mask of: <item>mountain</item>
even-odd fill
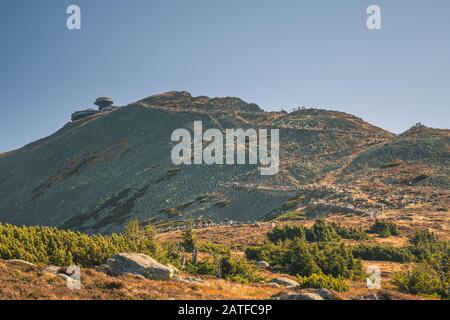
[[[227,219],[248,221],[278,217],[293,210],[304,213],[332,211],[363,214],[385,202],[383,192],[391,188],[414,188],[415,194],[429,193],[426,188],[433,188],[437,194],[433,205],[440,206],[442,197],[449,193],[449,130],[439,130],[419,127],[397,136],[346,113],[325,110],[301,108],[291,112],[266,112],[256,105],[233,97],[222,98],[194,97],[187,92],[169,92],[146,98],[131,104],[69,123],[52,135],[32,143],[18,150],[0,155],[0,222],[29,225],[47,225],[91,232],[105,233],[118,230],[127,221],[134,217],[162,225],[179,223],[191,214],[210,218],[217,221]],[[203,129],[216,128],[223,131],[228,128],[280,129],[280,174],[273,176],[261,176],[256,165],[173,165],[170,157],[172,148],[171,135],[174,130],[181,128],[192,130],[194,121],[202,121]],[[367,189],[369,195],[373,190],[373,199],[361,205],[354,196]],[[350,210],[347,205],[354,202],[358,204]]]

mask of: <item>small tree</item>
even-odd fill
[[[197,253],[197,240],[195,236],[193,224],[193,219],[191,215],[187,223],[186,228],[183,233],[183,238],[182,245],[184,249],[188,252],[192,252],[192,261],[195,265],[196,261]]]
[[[125,235],[130,241],[133,245],[135,251],[144,252],[152,255],[156,253],[158,249],[158,244],[156,238],[156,233],[154,227],[150,224],[142,228],[138,220],[134,219],[129,222],[125,227]]]

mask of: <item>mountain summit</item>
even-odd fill
[[[422,188],[433,188],[439,194],[432,200],[435,207],[440,205],[441,193],[447,194],[449,186],[449,130],[442,130],[436,133],[430,129],[426,135],[410,134],[397,136],[346,113],[315,109],[299,109],[293,112],[266,112],[256,105],[237,98],[224,98],[194,97],[187,92],[169,92],[146,98],[126,106],[91,115],[67,124],[54,134],[15,151],[0,155],[0,221],[15,224],[55,226],[90,232],[111,232],[119,229],[133,217],[159,224],[177,224],[191,214],[217,220],[255,220],[279,217],[292,211],[303,214],[325,213],[329,211],[362,214],[385,205],[405,205],[400,201],[386,202],[383,192],[391,189],[400,194],[407,188],[420,198]],[[171,133],[178,128],[192,129],[194,121],[202,121],[204,129],[215,128],[222,130],[229,128],[280,128],[280,170],[278,175],[265,177],[258,174],[256,165],[206,165],[174,166],[170,158],[172,146]],[[367,195],[364,201],[355,201],[363,189]],[[419,178],[418,167],[427,175]]]

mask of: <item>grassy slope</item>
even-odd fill
[[[392,138],[391,134],[347,114],[317,110],[303,110],[291,114],[263,112],[256,106],[235,98],[195,98],[186,93],[169,93],[162,96],[152,97],[109,113],[68,124],[56,133],[0,158],[0,221],[16,224],[61,226],[91,232],[107,232],[116,230],[134,216],[141,219],[182,220],[191,213],[211,217],[216,220],[259,220],[293,196],[293,192],[256,188],[245,190],[221,186],[225,181],[268,186],[296,186],[314,181],[345,164],[361,147]],[[202,120],[205,129],[212,127],[221,128],[281,128],[281,171],[276,177],[261,177],[254,166],[173,166],[170,160],[172,144],[170,138],[172,131],[179,128],[191,128],[195,120]]]

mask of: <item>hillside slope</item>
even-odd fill
[[[259,220],[278,210],[288,201],[298,196],[299,190],[305,186],[321,189],[325,185],[353,185],[364,158],[370,158],[369,166],[377,166],[398,157],[392,151],[382,152],[388,145],[397,150],[398,140],[406,150],[417,140],[394,135],[345,113],[313,109],[300,109],[292,113],[263,111],[257,105],[247,103],[237,98],[192,97],[188,92],[169,92],[144,99],[116,110],[93,116],[68,124],[52,135],[12,152],[0,155],[0,221],[15,224],[55,226],[90,232],[110,232],[116,230],[133,217],[154,222],[181,221],[191,214],[207,217],[217,221],[226,219],[241,220]],[[215,128],[222,130],[229,128],[280,128],[280,173],[275,176],[260,176],[255,165],[229,165],[211,166],[205,165],[173,166],[170,157],[172,147],[171,134],[175,129],[184,128],[191,130],[195,120],[202,120],[204,129]],[[438,166],[445,168],[433,181],[445,181],[441,185],[448,189],[448,129],[443,136],[438,136],[439,146],[427,153],[412,153],[416,156],[404,160],[419,160],[437,170]],[[436,156],[445,160],[434,161]]]

